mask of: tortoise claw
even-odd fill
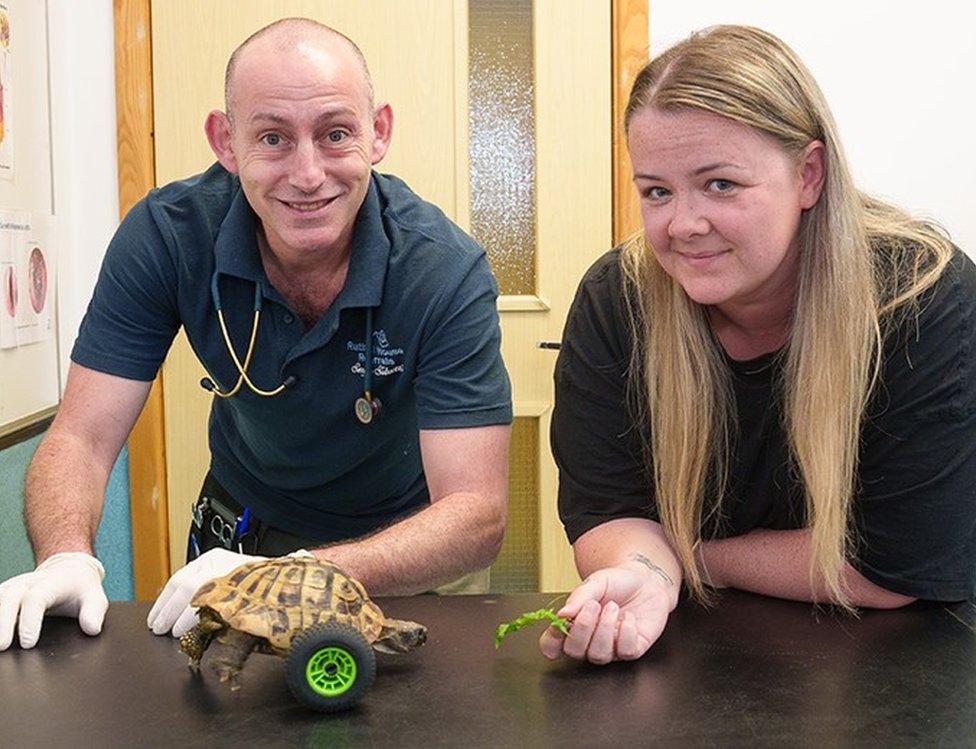
[[[220,665],[216,669],[221,683],[229,683],[231,691],[236,691],[240,690],[241,686],[240,670],[224,665]]]

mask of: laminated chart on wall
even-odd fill
[[[13,148],[9,124],[11,120],[9,109],[11,98],[10,94],[11,78],[11,24],[7,3],[0,2],[0,178],[9,180],[13,179]]]
[[[0,0],[0,444],[12,444],[30,435],[33,428],[52,416],[59,402],[62,366],[58,332],[58,292],[62,278],[56,278],[57,260],[61,259],[53,201],[56,184],[49,85],[48,0]]]
[[[0,209],[0,348],[11,348],[17,345],[16,323],[21,291],[19,284],[17,269],[17,260],[21,253],[21,247],[26,244],[26,240],[29,229],[29,212],[23,211]]]
[[[16,330],[17,346],[49,339],[52,335],[52,309],[54,301],[55,277],[54,273],[56,266],[54,251],[53,219],[49,216],[30,215],[29,228],[14,263],[21,291],[16,316]]]
[[[53,336],[53,309],[55,288],[54,220],[50,215],[32,215],[26,211],[0,209],[0,348],[10,348],[49,339]]]

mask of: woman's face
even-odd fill
[[[697,303],[717,306],[726,313],[777,311],[792,306],[797,272],[798,234],[801,212],[814,204],[819,197],[823,173],[823,146],[818,140],[811,143],[797,159],[788,155],[772,137],[729,119],[703,111],[689,109],[668,113],[648,107],[633,117],[628,128],[628,142],[646,238],[661,265]]]

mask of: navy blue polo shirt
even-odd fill
[[[244,386],[232,398],[214,398],[208,423],[214,478],[260,518],[285,531],[326,541],[355,537],[384,526],[430,502],[421,464],[418,429],[474,427],[512,422],[510,384],[499,352],[500,332],[496,307],[497,288],[483,249],[434,206],[420,199],[400,179],[374,173],[355,226],[346,284],[325,314],[309,331],[272,286],[263,269],[256,242],[256,219],[235,176],[215,164],[206,173],[153,190],[128,213],[110,244],[71,358],[82,366],[128,379],[153,380],[181,324],[197,357],[222,390],[231,389],[239,377],[221,334],[210,287],[216,272],[226,325],[238,356],[243,361],[252,328],[255,286],[263,299],[260,325],[248,374],[257,387],[270,391],[291,375],[298,380],[278,396],[260,397]],[[354,401],[363,394],[368,308],[373,308],[373,394],[382,401],[381,416],[366,426],[355,418]]]

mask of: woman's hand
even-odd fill
[[[575,659],[585,659],[595,664],[605,664],[615,660],[634,660],[642,656],[663,632],[673,603],[673,583],[650,570],[627,566],[609,567],[595,571],[571,593],[558,615],[572,619],[568,636],[551,627],[540,637],[540,649],[545,656],[554,660],[562,654]]]

